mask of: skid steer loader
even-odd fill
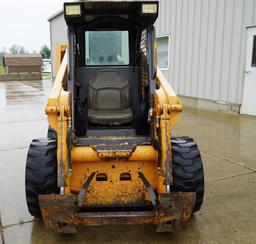
[[[125,2],[121,1],[84,2],[64,3],[64,14],[68,29],[68,46],[61,63],[45,109],[49,124],[48,138],[33,140],[28,151],[26,170],[26,195],[29,212],[36,217],[42,216],[47,228],[62,233],[76,233],[80,224],[91,225],[126,224],[154,224],[157,232],[170,232],[186,224],[194,212],[198,211],[202,205],[204,190],[204,178],[201,157],[196,143],[190,137],[172,137],[172,129],[179,120],[182,104],[170,85],[157,66],[157,48],[155,44],[155,33],[154,24],[158,16],[158,1]]]

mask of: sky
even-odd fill
[[[65,0],[0,0],[0,51],[4,47],[8,50],[14,43],[20,46],[24,46],[26,50],[31,52],[35,51],[39,52],[41,47],[41,46],[46,45],[50,45],[49,22],[47,20],[47,18],[63,8],[63,3],[70,0],[63,1]]]

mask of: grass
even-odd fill
[[[1,74],[5,73],[5,69],[1,64],[0,66],[0,74]]]
[[[42,76],[45,77],[51,77],[51,73],[47,72],[42,72]]]

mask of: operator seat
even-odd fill
[[[101,70],[95,78],[89,81],[88,92],[88,119],[90,123],[102,125],[119,125],[129,123],[131,123],[133,119],[133,114],[131,109],[129,106],[130,102],[129,93],[129,82],[125,79],[112,70]]]

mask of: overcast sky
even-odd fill
[[[15,44],[19,45],[24,46],[27,51],[33,52],[34,50],[39,51],[42,45],[46,44],[50,45],[49,24],[47,18],[56,12],[63,8],[63,2],[66,2],[70,0],[63,1],[65,0],[0,0],[0,51],[2,47],[6,47],[7,51],[11,45]]]

